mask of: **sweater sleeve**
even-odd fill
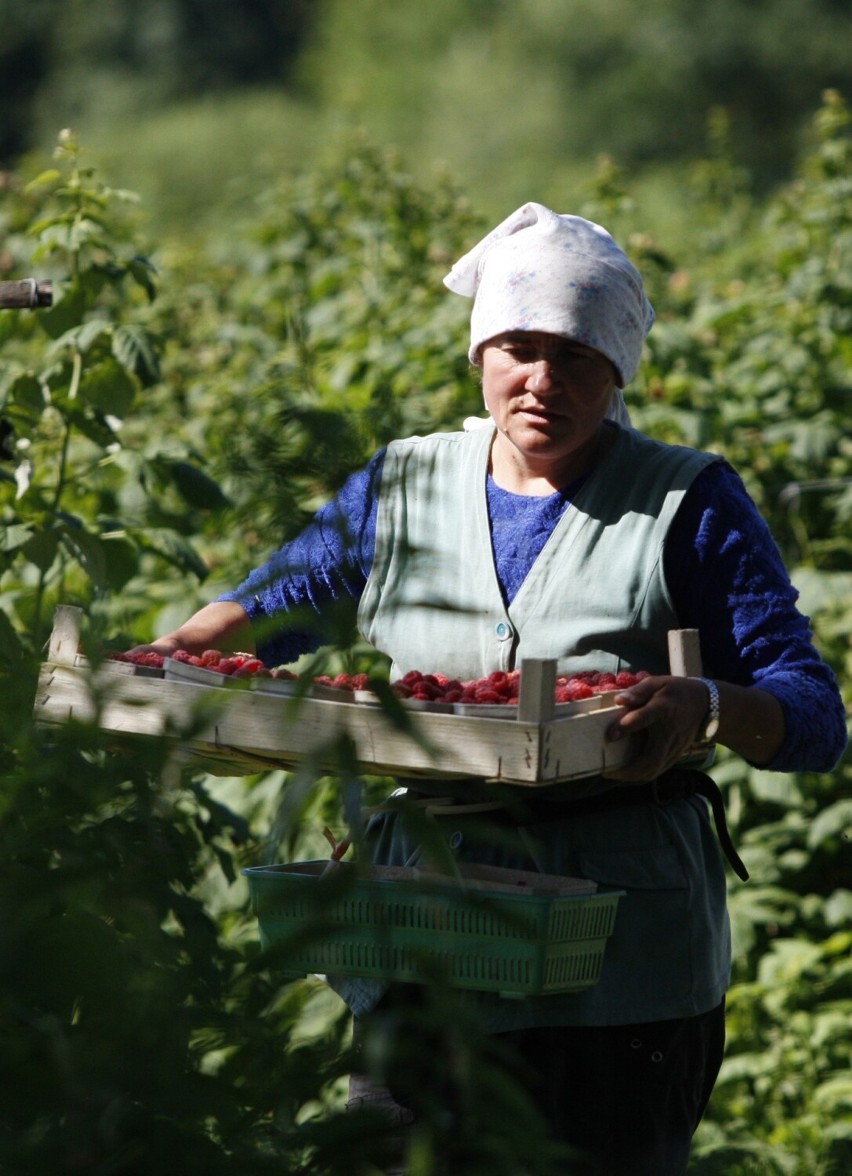
[[[680,625],[699,630],[704,671],[708,676],[742,685],[756,685],[777,697],[786,719],[785,742],[767,769],[783,771],[830,771],[844,751],[847,739],[844,707],[835,676],[814,647],[809,619],[797,609],[798,593],[791,582],[774,539],[737,473],[724,463],[716,463],[703,470],[684,497],[670,530],[665,551],[665,574]]]
[[[317,512],[310,524],[292,541],[279,548],[264,565],[254,570],[237,588],[217,598],[239,602],[252,620],[257,635],[258,655],[269,666],[291,663],[304,653],[314,651],[331,639],[335,622],[344,608],[357,606],[371,570],[374,552],[378,494],[385,451],[381,450],[362,471],[352,474],[337,495]]]

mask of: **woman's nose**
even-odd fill
[[[552,388],[557,382],[557,378],[553,363],[546,357],[542,357],[536,360],[527,379],[527,388],[532,392],[546,391]]]

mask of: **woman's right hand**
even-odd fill
[[[256,652],[251,621],[244,609],[237,602],[219,601],[205,606],[174,631],[156,639],[152,642],[136,646],[129,653],[154,652],[169,657],[178,650],[184,650],[190,654],[201,655],[205,650],[216,649],[225,652]]]

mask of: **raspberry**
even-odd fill
[[[568,702],[577,701],[594,696],[595,690],[589,683],[578,678],[574,678],[569,680],[557,690],[557,701],[564,701]]]
[[[201,656],[201,661],[204,666],[211,668],[217,664],[222,659],[223,655],[220,651],[212,649],[204,651]]]
[[[171,654],[171,659],[178,662],[189,663],[192,655],[186,650],[178,650]]]
[[[478,686],[474,693],[476,703],[481,704],[498,704],[504,701],[496,691],[486,686]]]
[[[264,668],[263,662],[255,658],[250,658],[243,661],[241,665],[236,668],[233,673],[233,677],[248,677],[253,675]]]
[[[154,651],[148,651],[137,656],[135,660],[136,664],[152,668],[162,668],[164,664],[164,656]]]

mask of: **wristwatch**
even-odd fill
[[[720,715],[719,694],[718,687],[714,681],[704,678],[697,678],[696,680],[702,682],[709,692],[709,708],[700,732],[700,738],[702,742],[712,742],[718,732]]]

